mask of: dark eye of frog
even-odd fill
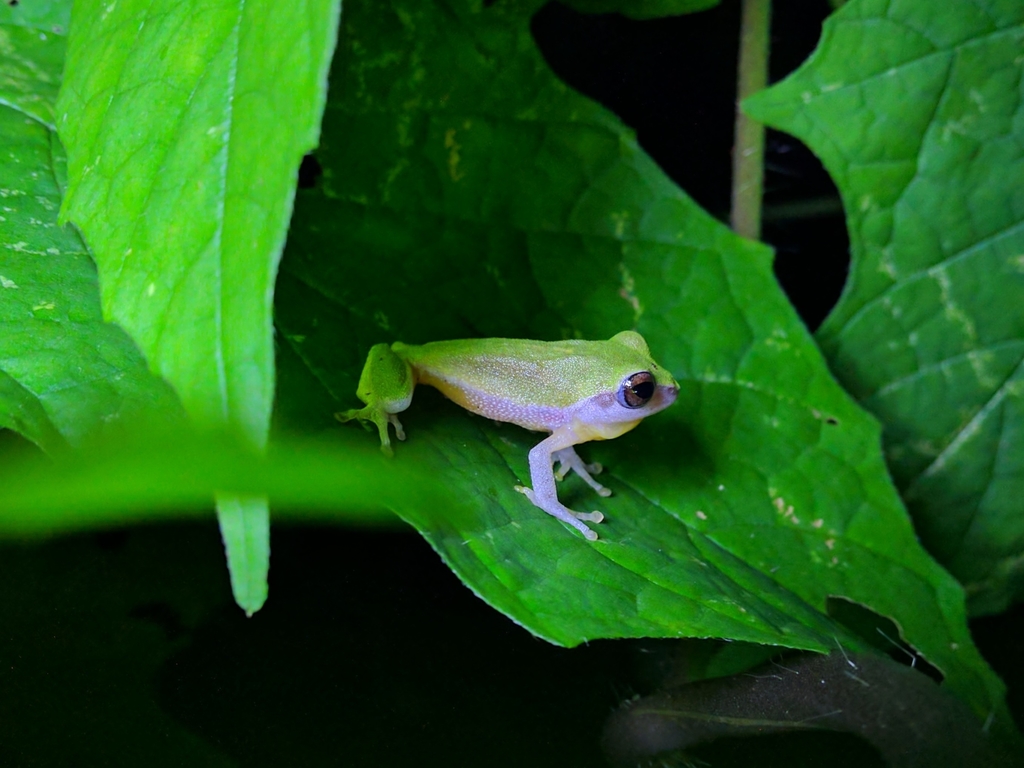
[[[625,380],[617,393],[617,400],[624,407],[633,409],[642,407],[647,404],[654,394],[656,385],[653,375],[649,372],[643,371],[631,375]]]

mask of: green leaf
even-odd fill
[[[852,1],[826,23],[820,47],[807,63],[786,80],[744,104],[752,114],[801,138],[820,156],[839,187],[847,212],[854,262],[842,300],[817,335],[838,379],[883,423],[887,460],[926,547],[966,585],[974,612],[998,611],[1024,594],[1024,516],[1019,505],[1024,489],[1019,457],[1024,455],[1024,246],[1024,126],[1020,85],[1024,71],[1024,4],[1005,0],[891,3],[880,0]]]
[[[296,170],[302,155],[316,144],[325,88],[326,63],[333,45],[336,4],[328,0],[299,4],[229,0],[213,3],[76,2],[59,108],[59,132],[68,152],[70,182],[61,215],[83,231],[98,264],[105,316],[122,324],[138,342],[148,360],[177,389],[190,415],[202,425],[232,424],[256,446],[265,444],[273,392],[271,301],[273,282],[290,212]]]
[[[139,420],[178,422],[183,414],[170,388],[151,373],[129,337],[117,326],[103,322],[98,301],[96,270],[76,232],[56,224],[60,197],[57,180],[65,159],[52,131],[20,109],[0,106],[0,139],[9,160],[0,165],[0,353],[0,426],[18,431],[48,452],[56,453],[99,434]],[[39,49],[30,47],[23,52],[28,70],[35,68],[29,57]],[[48,111],[43,101],[33,103],[38,111]],[[40,92],[45,92],[49,84],[43,81]]]
[[[224,0],[217,3],[129,0],[113,4],[94,0],[76,3],[59,106],[59,131],[68,151],[70,183],[61,214],[84,233],[99,267],[104,315],[122,325],[138,343],[151,366],[174,386],[192,419],[206,427],[230,425],[257,447],[266,445],[274,388],[271,305],[275,277],[291,208],[300,157],[316,145],[326,88],[326,69],[334,46],[339,3],[335,0],[311,0],[302,4]],[[232,568],[244,565],[245,573],[232,573],[237,586],[266,580],[267,561],[251,557],[248,538],[233,535],[234,503],[225,497],[223,530]],[[244,502],[256,518],[266,518],[269,511],[250,498]],[[253,608],[247,591],[238,596],[248,611]],[[257,548],[269,553],[269,540]],[[229,551],[243,545],[247,553]]]
[[[270,529],[269,508],[266,498],[262,496],[245,497],[218,492],[216,496],[218,518],[225,548],[234,596],[238,605],[250,616],[260,609],[267,599],[268,587]]]
[[[66,14],[71,9],[68,3],[44,3],[23,10],[21,5],[13,8],[6,4],[0,5],[0,103],[19,110],[52,128],[54,120],[54,106],[60,81],[65,49]]]
[[[58,36],[66,35],[68,29],[72,5],[72,0],[32,0],[32,2],[4,3],[0,5],[0,26],[19,26],[52,33]]]
[[[99,527],[109,527],[197,514],[208,515],[218,492],[241,498],[268,497],[282,515],[305,520],[325,520],[363,524],[391,524],[391,511],[405,510],[419,503],[439,504],[440,496],[419,466],[387,461],[374,446],[349,434],[329,440],[279,438],[265,455],[239,443],[236,436],[198,434],[186,426],[172,431],[153,429],[144,434],[130,433],[92,440],[87,450],[65,453],[53,459],[36,454],[5,453],[0,491],[0,534],[21,538]]]
[[[403,420],[410,439],[397,447],[394,463],[415,465],[435,480],[448,500],[402,511],[474,592],[541,637],[570,646],[596,637],[667,636],[721,637],[818,650],[852,642],[825,614],[827,597],[841,594],[897,621],[906,639],[943,671],[948,684],[983,715],[1001,708],[1002,688],[970,643],[960,587],[921,550],[881,460],[878,425],[840,390],[773,278],[769,251],[735,237],[668,181],[614,117],[554,79],[531,41],[527,8],[508,3],[351,2],[346,12],[319,158],[324,170],[320,190],[300,195],[277,290],[276,318],[284,345],[281,373],[308,385],[281,401],[281,429],[326,428],[332,411],[351,406],[363,358],[373,343],[481,336],[603,338],[635,326],[682,385],[678,404],[619,439],[582,449],[607,467],[613,497],[599,502],[608,517],[595,544],[586,543],[512,490],[530,479],[525,456],[537,437],[471,417],[430,391],[420,391]],[[569,479],[559,493],[570,506],[595,505],[590,490]],[[288,397],[325,402],[318,414]]]

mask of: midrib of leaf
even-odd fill
[[[1024,360],[1005,376],[1003,382],[994,390],[992,394],[978,409],[967,424],[955,433],[953,437],[935,459],[920,472],[908,485],[906,493],[908,497],[913,497],[916,483],[935,474],[943,469],[950,457],[969,439],[978,432],[981,424],[1004,400],[1008,390],[1009,383],[1014,379],[1015,375],[1024,373]],[[1002,446],[1001,442],[997,450],[996,459]]]
[[[906,375],[895,378],[875,391],[865,395],[865,399],[886,395],[899,390],[923,376],[935,374],[950,364],[963,360],[970,360],[987,352],[1013,348],[1022,346],[1022,359],[1024,359],[1024,340],[1004,340],[999,342],[948,357],[922,367]],[[997,389],[1003,387],[1012,375],[1006,377]]]
[[[225,343],[223,321],[223,311],[225,302],[223,288],[224,261],[222,244],[224,224],[227,210],[228,171],[233,133],[234,99],[237,82],[237,66],[239,58],[239,36],[242,13],[244,12],[245,0],[239,0],[236,20],[229,38],[233,45],[229,66],[226,125],[226,138],[222,150],[224,158],[220,165],[222,193],[219,200],[220,206],[220,214],[217,218],[216,234],[218,259],[215,317],[216,327],[216,361],[218,384],[222,408],[222,417],[226,423],[231,419],[231,409],[224,356]],[[267,434],[265,429],[262,435],[250,434],[246,436],[261,447],[265,447]],[[222,503],[218,500],[218,511]]]
[[[225,547],[233,594],[238,604],[250,618],[266,602],[268,589],[270,521],[269,501],[267,497],[240,496],[230,493],[218,493],[215,498],[218,520]],[[265,449],[268,435],[268,428],[246,429],[240,418],[234,420],[224,350],[226,345],[223,317],[226,302],[224,292],[224,251],[222,245],[229,193],[229,169],[233,136],[234,103],[237,84],[237,71],[240,54],[240,30],[246,0],[238,0],[236,19],[229,36],[232,47],[229,59],[225,139],[222,147],[220,213],[217,218],[216,235],[218,260],[215,311],[216,337],[216,367],[222,419],[227,423],[241,424],[246,437],[261,449]]]
[[[835,344],[852,330],[867,316],[868,312],[881,303],[894,292],[922,279],[933,277],[950,266],[969,259],[976,255],[984,255],[984,249],[1004,237],[1014,235],[1024,230],[1024,221],[1017,221],[998,231],[990,234],[949,256],[931,265],[927,266],[901,277],[862,305],[857,310],[829,339],[829,343]],[[894,200],[894,205],[899,202],[902,193]]]

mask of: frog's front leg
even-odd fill
[[[552,464],[556,453],[568,449],[578,440],[569,428],[557,430],[533,448],[529,454],[532,489],[517,485],[516,490],[526,495],[532,503],[556,518],[571,525],[581,532],[587,539],[592,541],[598,538],[597,534],[581,521],[599,523],[605,518],[601,512],[582,513],[572,510],[560,503],[557,498],[555,476]],[[580,464],[586,474],[585,466],[573,450],[572,454]],[[578,472],[570,462],[569,466]],[[565,458],[559,457],[564,462]]]
[[[386,344],[379,344],[371,348],[361,374],[356,396],[367,406],[360,409],[352,409],[333,414],[338,421],[345,422],[356,419],[364,423],[371,422],[376,425],[380,436],[382,451],[389,456],[393,455],[387,425],[394,426],[397,440],[405,440],[405,433],[396,415],[409,407],[415,385],[412,369],[406,360],[398,355]]]
[[[607,497],[611,495],[611,490],[603,486],[593,478],[591,474],[598,474],[604,470],[600,463],[587,464],[576,453],[573,446],[558,450],[552,454],[553,460],[559,462],[559,468],[554,472],[556,480],[561,481],[571,470],[579,476],[602,497]]]

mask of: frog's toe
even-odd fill
[[[372,419],[365,413],[365,409],[351,409],[353,410],[342,411],[334,413],[334,418],[341,423],[346,423],[352,421],[358,421],[363,428],[368,431],[372,431]]]
[[[606,517],[600,511],[594,511],[589,513],[574,512],[573,514],[578,520],[596,523],[602,522]]]
[[[578,530],[587,540],[592,541],[598,540],[598,534],[582,522],[580,520],[580,513],[573,512],[570,518],[563,520]]]

